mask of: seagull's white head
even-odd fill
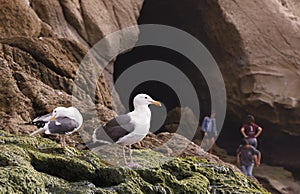
[[[69,115],[70,115],[70,113],[68,109],[69,108],[62,107],[58,107],[54,109],[52,113],[52,118],[55,119],[57,117],[65,117]]]
[[[74,107],[67,107],[69,108],[63,107],[58,107],[54,109],[52,113],[52,117],[56,118],[57,117],[67,117],[72,118],[78,120],[79,117],[82,117],[81,113]]]
[[[139,94],[137,95],[136,95],[133,101],[134,105],[135,108],[139,106],[145,106],[145,105],[147,106],[151,104],[153,104],[157,106],[161,106],[161,103],[152,99],[149,95],[145,94]]]

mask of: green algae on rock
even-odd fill
[[[139,162],[142,166],[131,169],[127,167],[113,166],[109,166],[105,164],[93,153],[89,151],[79,151],[73,148],[69,148],[71,152],[66,151],[53,141],[45,138],[12,135],[0,130],[0,193],[121,193],[187,193],[268,193],[259,184],[240,173],[223,164],[211,163],[206,160],[195,157],[177,158],[171,158],[150,150],[134,150],[133,156],[135,160]]]

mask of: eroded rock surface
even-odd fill
[[[90,1],[86,2],[58,0],[52,1],[35,1],[20,0],[16,1],[1,1],[0,50],[0,63],[1,87],[0,102],[1,128],[16,133],[28,133],[34,129],[21,124],[34,118],[39,115],[51,112],[56,106],[70,106],[75,103],[84,112],[88,112],[93,108],[98,110],[100,115],[106,112],[106,109],[111,109],[116,107],[117,100],[113,100],[111,93],[115,94],[112,88],[112,61],[95,80],[91,80],[96,70],[92,68],[85,69],[83,74],[77,74],[82,61],[91,46],[109,34],[128,26],[135,25],[143,1]],[[107,42],[105,51],[108,53],[122,46],[120,42],[111,43]],[[138,34],[137,27],[132,33],[130,44],[134,45]],[[81,91],[73,91],[75,81]],[[73,98],[74,92],[81,93]],[[88,59],[87,63],[96,62]],[[105,121],[105,115],[100,120]],[[95,106],[90,105],[95,102]]]

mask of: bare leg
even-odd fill
[[[254,155],[253,157],[256,167],[258,163],[258,159],[257,155]]]
[[[60,139],[62,147],[65,148],[66,146],[66,144],[65,135],[61,135],[61,141]]]
[[[125,149],[126,145],[125,144],[122,148],[124,161],[125,165],[127,165],[128,164],[126,160],[126,156]]]
[[[209,153],[212,154],[214,145],[214,140],[215,142],[214,137],[213,137],[211,138],[210,138],[209,142],[210,150],[209,148]]]

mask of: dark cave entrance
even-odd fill
[[[220,54],[222,54],[222,47],[220,49],[211,35],[210,25],[206,22],[206,18],[211,16],[202,13],[208,9],[212,9],[213,5],[209,2],[203,1],[189,0],[186,2],[175,2],[171,0],[166,0],[162,1],[156,0],[145,0],[138,22],[140,24],[161,24],[175,27],[189,33],[198,39],[207,48],[217,61]],[[152,46],[147,46],[145,47],[136,47],[131,51],[121,55],[117,59],[114,66],[114,82],[128,68],[140,62],[148,60],[154,60],[163,61],[173,65],[182,71],[191,81],[197,93],[201,109],[200,112],[199,121],[202,121],[203,117],[210,114],[211,109],[210,94],[208,86],[203,76],[193,63],[179,53],[177,53],[169,49]],[[130,109],[132,109],[131,99],[138,93],[149,93],[153,98],[158,99],[165,104],[167,111],[170,111],[176,107],[180,107],[180,103],[176,94],[176,92],[166,85],[153,81],[147,81],[149,82],[142,83],[132,91],[130,101],[125,103],[130,103]],[[234,138],[234,139],[239,141],[240,137],[238,132]],[[200,138],[198,133],[196,138]],[[225,125],[229,122],[225,121]],[[235,147],[234,143],[231,147]],[[222,135],[218,138],[221,139]]]

